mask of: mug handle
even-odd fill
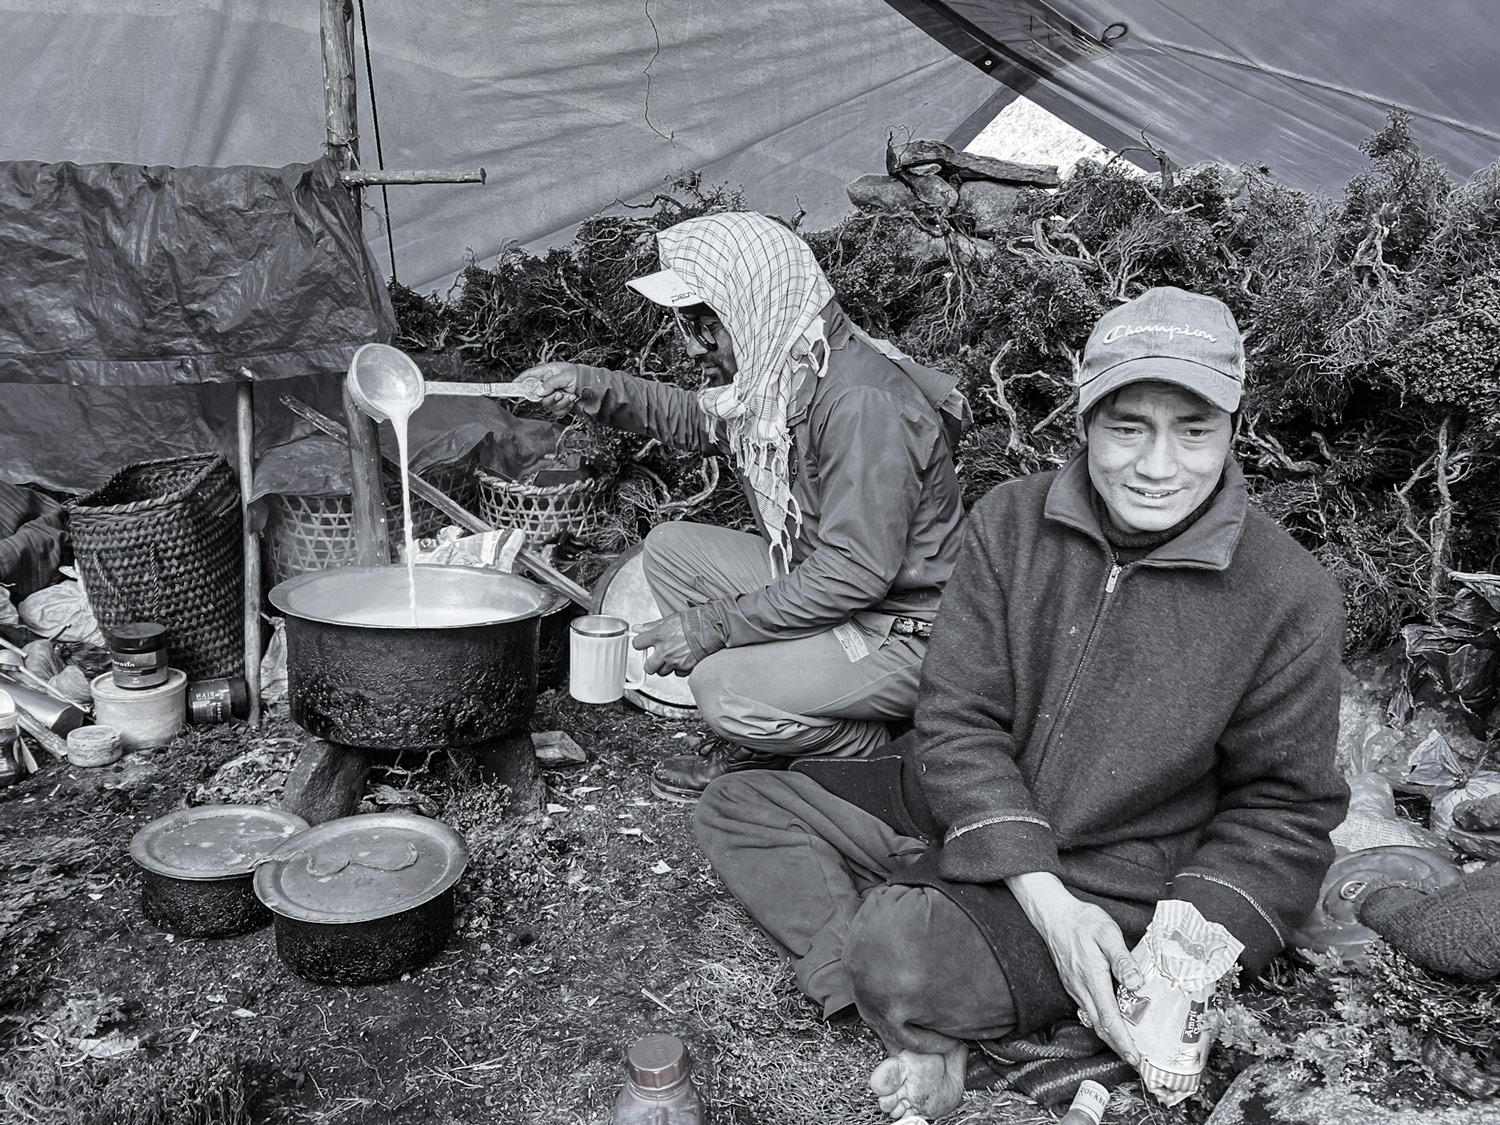
[[[626,673],[623,687],[627,690],[639,691],[644,688],[646,676],[644,669],[645,654],[650,651],[649,647],[644,650],[637,650],[632,643],[639,632],[638,626],[632,625],[628,631],[627,640],[627,652]],[[638,678],[633,678],[631,672],[632,665],[636,663],[635,658],[636,653],[640,653],[639,673]]]

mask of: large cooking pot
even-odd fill
[[[418,625],[409,624],[407,568],[399,566],[349,566],[306,573],[273,587],[268,599],[285,615],[289,704],[292,719],[313,735],[345,745],[374,750],[426,749],[474,744],[527,726],[535,705],[539,622],[564,600],[561,595],[517,576],[473,568],[424,565],[416,566]]]

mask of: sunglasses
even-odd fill
[[[718,351],[718,342],[716,332],[709,327],[710,321],[706,318],[701,318],[684,316],[679,310],[674,309],[674,314],[679,328],[685,337],[694,342],[707,351]]]

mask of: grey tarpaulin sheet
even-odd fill
[[[246,368],[255,379],[281,379],[341,369],[359,344],[388,338],[395,324],[380,270],[371,265],[355,201],[328,160],[276,168],[238,167],[219,168],[23,162],[0,163],[0,367],[0,383],[68,383],[101,386],[154,386],[235,380]]]
[[[452,0],[442,3],[365,3],[385,166],[399,169],[487,168],[488,184],[389,187],[399,277],[421,291],[443,287],[463,267],[466,250],[491,263],[504,243],[550,244],[615,200],[647,197],[678,170],[703,170],[707,182],[743,185],[750,206],[788,217],[804,206],[813,227],[828,226],[848,209],[843,185],[882,166],[886,134],[893,129],[943,138],[991,94],[994,83],[915,29],[881,0]],[[120,161],[176,165],[280,164],[321,151],[325,138],[318,2],[291,0],[0,0],[0,102],[14,109],[0,118],[0,159]],[[356,28],[361,157],[368,168],[377,163],[360,31]],[[379,191],[371,191],[365,224],[378,261],[389,270]]]
[[[1403,0],[1343,0],[1319,4],[1288,0],[888,0],[920,28],[969,61],[1109,146],[1156,144],[1178,165],[1208,159],[1264,166],[1285,185],[1335,194],[1367,164],[1358,143],[1380,129],[1392,109],[1409,113],[1422,148],[1464,178],[1500,157],[1500,84],[1494,73],[1496,6],[1488,0],[1447,0],[1427,4]],[[1156,161],[1138,152],[1131,157],[1154,171]]]

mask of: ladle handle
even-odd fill
[[[519,383],[487,382],[483,383],[465,383],[446,381],[425,381],[426,394],[460,395],[502,398],[519,398],[535,401],[541,397],[541,385],[533,380]]]

